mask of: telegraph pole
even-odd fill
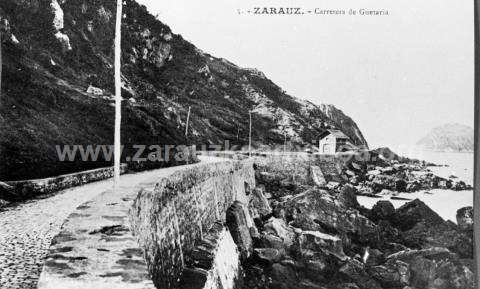
[[[117,0],[116,22],[115,47],[115,95],[115,118],[114,141],[114,187],[115,191],[119,188],[120,175],[121,151],[121,99],[122,101],[121,92],[121,26],[122,16],[123,0]]]
[[[252,154],[251,152],[252,136],[252,113],[253,112],[249,111],[249,156],[250,158]]]
[[[185,136],[187,139],[189,124],[191,110],[191,107],[189,105],[188,111],[186,123]]]

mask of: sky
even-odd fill
[[[170,26],[174,33],[179,34],[205,52],[224,58],[242,67],[257,68],[291,95],[317,103],[333,104],[355,120],[368,142],[372,146],[393,146],[413,144],[435,127],[451,122],[474,126],[474,59],[473,2],[453,0],[423,0],[419,1],[389,0],[220,0],[195,1],[189,0],[139,0],[158,19]],[[245,13],[255,7],[301,7],[306,10],[321,9],[388,10],[389,16],[333,15],[256,15]]]

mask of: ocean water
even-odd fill
[[[448,165],[448,167],[431,167],[432,172],[437,175],[443,177],[448,177],[453,174],[468,184],[473,185],[474,173],[474,153],[468,153],[438,152],[424,151],[399,152],[399,154],[412,158],[415,158],[438,164]],[[463,191],[441,190],[431,190],[427,191],[421,191],[414,193],[400,193],[397,197],[407,198],[412,200],[418,198],[424,202],[444,219],[456,222],[456,211],[460,208],[467,206],[473,206],[473,190]],[[361,196],[358,196],[359,203],[365,207],[370,208],[381,199]],[[392,201],[393,206],[397,208],[409,201],[399,200],[391,200],[389,195],[381,198]]]

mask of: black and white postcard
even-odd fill
[[[440,289],[473,289],[477,288],[474,227],[475,86],[475,18],[474,1],[424,0],[419,1],[367,0],[243,0],[0,0],[0,289]]]

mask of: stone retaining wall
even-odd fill
[[[43,179],[7,182],[13,189],[11,193],[4,195],[6,196],[0,195],[0,199],[5,199],[11,201],[18,201],[42,195],[50,194],[62,190],[77,186],[83,185],[88,183],[106,179],[113,177],[113,167],[108,167],[81,172]],[[121,171],[124,174],[128,166],[122,164]]]
[[[192,254],[193,263],[187,265],[182,274],[179,287],[183,289],[215,289],[238,288],[242,278],[240,267],[240,254],[233,238],[228,229],[222,223],[217,222],[209,232],[205,235],[203,239],[198,240]]]
[[[7,191],[0,189],[0,200],[15,201],[20,201],[52,193],[93,182],[107,179],[114,176],[113,167],[106,167],[97,169],[42,179],[5,182],[13,188]],[[184,147],[172,148],[172,158],[167,161],[163,161],[159,162],[153,161],[133,162],[131,161],[121,165],[121,173],[132,172],[138,172],[187,164],[197,163],[198,159],[194,147]]]
[[[196,166],[190,169],[179,171],[167,178],[161,179],[153,190],[144,190],[139,193],[130,212],[132,230],[139,240],[140,245],[145,253],[146,261],[153,281],[157,288],[180,288],[180,280],[186,265],[191,262],[191,253],[195,246],[195,241],[203,238],[205,233],[211,230],[216,221],[224,222],[227,209],[237,200],[248,203],[245,187],[253,188],[255,184],[255,177],[252,161],[226,161],[217,163]]]

